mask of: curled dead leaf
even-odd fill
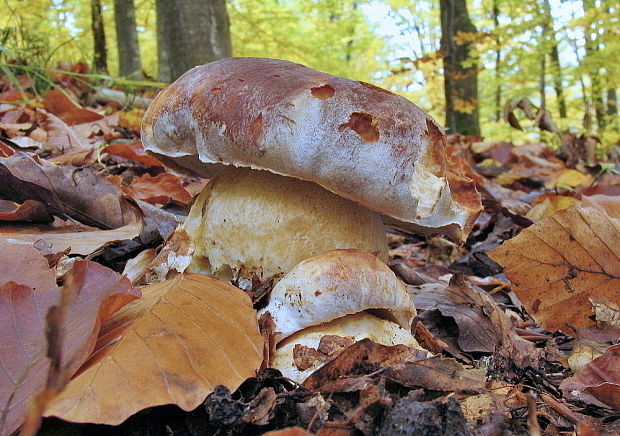
[[[258,330],[256,315],[249,298],[240,290],[211,276],[187,274],[162,283],[142,288],[144,297],[116,313],[103,327],[94,352],[65,390],[57,397],[46,412],[46,416],[56,416],[69,421],[118,424],[141,409],[162,404],[175,404],[184,410],[191,410],[198,406],[217,385],[224,385],[234,390],[247,378],[253,376],[262,363],[262,338]]]
[[[507,241],[501,246],[489,253],[490,257],[505,268],[504,272],[513,284],[513,289],[537,323],[551,331],[569,328],[591,327],[595,324],[591,318],[593,311],[589,298],[595,296],[602,296],[616,304],[620,303],[620,220],[612,218],[602,209],[574,206],[558,212],[521,231],[518,236]]]

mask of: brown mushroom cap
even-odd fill
[[[445,151],[445,137],[435,122],[421,109],[401,96],[367,83],[336,77],[287,61],[256,58],[227,58],[192,69],[159,94],[144,116],[141,136],[145,148],[171,167],[210,177],[223,165],[256,168],[316,183],[339,195],[396,220],[401,227],[426,234],[444,233],[458,240],[464,239],[482,205],[472,181],[452,172]]]

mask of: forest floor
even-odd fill
[[[365,339],[333,354],[330,361],[300,385],[282,377],[276,369],[262,369],[232,392],[222,385],[204,392],[190,385],[169,405],[155,407],[148,389],[126,392],[122,381],[113,378],[63,396],[74,410],[53,415],[84,423],[71,423],[57,417],[44,418],[38,434],[139,435],[249,435],[284,429],[279,435],[296,435],[565,434],[620,434],[620,172],[613,152],[601,160],[593,154],[596,138],[566,134],[558,151],[538,142],[516,146],[508,142],[486,142],[481,138],[448,136],[448,145],[459,164],[476,182],[485,206],[465,244],[459,245],[441,236],[428,238],[388,229],[391,269],[407,284],[416,304],[415,338],[431,355],[415,353],[405,346],[382,346]],[[140,121],[144,111],[93,100],[91,89],[73,75],[55,74],[56,89],[35,97],[30,77],[18,76],[22,93],[7,76],[0,76],[0,266],[0,324],[3,328],[0,364],[11,377],[0,380],[1,435],[17,429],[25,417],[33,429],[59,389],[97,365],[100,346],[113,312],[154,287],[160,292],[174,292],[174,285],[162,288],[153,272],[163,265],[161,250],[173,250],[170,236],[207,180],[177,176],[143,151],[140,141]],[[139,353],[111,354],[118,361],[120,378],[133,376],[129,368],[137,368],[142,387],[150,384],[149,359],[163,365],[167,356],[150,358]],[[264,303],[265,283],[247,291],[257,308]],[[43,305],[40,288],[50,288],[56,299]],[[72,334],[76,324],[87,323],[90,334]],[[79,310],[72,306],[82,293],[93,304],[80,303]],[[58,306],[62,316],[41,310]],[[244,358],[234,349],[226,358]],[[74,287],[79,296],[66,297]]]

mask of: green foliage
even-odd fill
[[[588,112],[591,122],[590,133],[599,133],[606,148],[620,140],[618,115],[608,117],[605,131],[597,128],[593,107],[593,78],[599,78],[605,100],[607,89],[620,87],[620,40],[617,36],[620,25],[620,8],[617,3],[600,0],[586,0],[586,11],[582,0],[551,0],[551,15],[546,8],[546,0],[468,0],[468,8],[479,33],[458,35],[475,43],[479,69],[479,90],[481,122],[484,135],[489,139],[556,141],[527,126],[525,132],[516,131],[497,118],[496,93],[500,88],[502,104],[512,98],[528,98],[537,105],[540,101],[541,60],[545,57],[546,107],[561,130],[584,131],[583,118]],[[442,64],[439,42],[441,34],[437,0],[228,0],[234,55],[282,58],[301,63],[330,73],[373,82],[402,94],[428,111],[442,123],[444,116]],[[90,2],[86,0],[2,0],[4,13],[0,19],[0,63],[6,63],[8,59],[19,59],[31,66],[54,68],[59,61],[91,63],[92,39],[90,24]],[[157,66],[155,0],[135,0],[139,38],[143,67],[148,77],[156,77]],[[102,0],[111,75],[117,72],[117,57],[112,0]],[[567,107],[567,119],[559,119],[559,103],[554,88],[554,77],[561,77]],[[560,68],[556,68],[549,55],[557,39],[560,53]],[[593,36],[597,49],[586,54],[584,32]],[[389,11],[388,21],[380,24],[373,15],[378,11]],[[499,26],[495,26],[492,13],[494,4],[499,8]],[[496,66],[496,52],[499,48],[502,57]]]

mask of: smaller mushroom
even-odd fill
[[[314,256],[301,262],[277,283],[272,292],[268,305],[259,312],[259,317],[269,312],[274,324],[274,335],[277,346],[271,366],[280,369],[285,376],[300,382],[311,373],[336,355],[338,350],[362,339],[367,338],[384,345],[404,344],[413,347],[419,346],[411,334],[411,324],[416,313],[412,298],[405,286],[387,266],[370,253],[354,249],[337,249]]]

